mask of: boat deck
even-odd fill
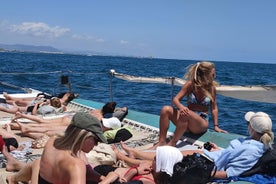
[[[151,146],[158,141],[159,128],[158,128],[159,116],[135,111],[129,110],[128,114],[123,122],[124,126],[128,126],[132,129],[133,137],[126,142],[127,145],[133,147],[143,150],[145,150]],[[233,134],[229,134],[219,133],[209,130],[201,135],[193,135],[188,133],[184,134],[180,141],[178,142],[177,146],[181,149],[191,148],[194,149],[202,148],[204,142],[210,141],[215,143],[220,147],[224,148],[228,145],[229,141],[238,137],[241,137],[241,135]],[[104,104],[88,100],[80,99],[76,99],[68,105],[69,111],[89,111],[92,109],[97,109],[101,108]],[[9,123],[11,119],[14,115],[6,113],[0,111],[0,124]],[[13,173],[5,171],[5,168],[0,168],[0,183],[5,183],[6,176]],[[43,149],[33,149],[32,154],[25,159],[29,161],[37,155],[42,153]],[[23,141],[31,141],[30,138],[23,137],[15,132],[16,136],[18,139],[19,143]],[[174,128],[173,126],[169,128],[170,132],[169,135],[172,135]],[[235,182],[233,183],[243,184],[248,182]],[[3,164],[4,160],[1,161]],[[136,121],[132,120],[135,119]]]

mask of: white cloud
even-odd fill
[[[129,42],[124,40],[120,40],[120,44],[128,44]]]
[[[82,40],[93,40],[94,38],[94,37],[86,35],[73,34],[72,37],[73,39]]]
[[[105,40],[101,38],[96,39],[97,42],[105,42]]]
[[[92,40],[98,42],[104,42],[105,40],[101,38],[96,38],[92,36],[86,35],[73,34],[72,37],[73,39],[80,40],[91,41]]]
[[[18,25],[10,25],[9,28],[11,32],[13,32],[22,34],[26,34],[35,36],[40,37],[46,36],[48,37],[55,38],[63,36],[67,33],[71,31],[70,30],[69,28],[62,28],[58,26],[52,27],[46,24],[41,22],[37,23],[33,22],[24,22]]]

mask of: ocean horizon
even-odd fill
[[[175,77],[182,78],[186,71],[186,67],[199,61],[197,60],[165,59],[147,57],[107,56],[93,56],[69,54],[32,53],[20,52],[0,52],[0,81],[14,85],[10,86],[0,84],[0,92],[5,91],[9,93],[22,92],[22,88],[33,88],[53,94],[67,90],[64,85],[60,85],[60,77],[63,75],[69,76],[71,84],[72,91],[79,94],[79,98],[105,103],[111,100],[111,93],[113,101],[117,102],[118,106],[127,106],[129,109],[158,115],[162,106],[171,104],[171,96],[176,94],[180,88],[178,85],[173,88],[169,85],[152,83],[138,83],[130,82],[111,77],[109,73],[112,68],[117,72],[129,75],[149,77]],[[223,85],[275,85],[276,64],[253,63],[222,61],[213,61],[216,66],[216,81]],[[220,95],[217,96],[219,112],[219,124],[221,128],[229,132],[238,134],[247,135],[247,127],[243,117],[247,111],[264,111],[272,117],[274,134],[276,131],[276,118],[275,114],[276,110],[276,104],[241,100]],[[211,120],[209,127],[212,129],[213,125]],[[112,91],[109,89],[112,83]]]

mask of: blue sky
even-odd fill
[[[84,0],[80,1],[60,0],[50,0],[44,1],[30,0],[26,1],[18,0],[1,1],[0,16],[0,44],[26,44],[51,46],[64,50],[89,50],[103,53],[124,55],[180,59],[189,59],[219,61],[255,62],[262,63],[276,63],[276,1],[272,0],[263,1],[259,0],[176,0],[172,1],[156,0]]]

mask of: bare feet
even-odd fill
[[[128,157],[132,158],[136,158],[135,157],[134,149],[126,146],[126,144],[122,141],[120,141],[120,144],[122,148],[128,155]]]
[[[26,164],[22,163],[12,156],[7,150],[6,146],[4,146],[2,152],[2,153],[6,159],[7,160],[6,167],[6,171],[16,171],[20,170],[23,166],[24,165]]]
[[[18,110],[15,114],[15,115],[13,119],[14,120],[22,118],[22,113],[19,111]]]
[[[2,127],[3,129],[10,133],[11,133],[11,128],[9,124],[4,124]]]
[[[116,156],[117,160],[122,160],[123,159],[125,155],[119,151],[115,145],[111,145],[111,147],[113,150]]]
[[[8,92],[3,92],[3,95],[6,100],[11,100],[11,97],[6,93]]]
[[[6,177],[6,182],[9,184],[18,184],[18,182],[17,182],[14,174],[12,175],[10,175]]]
[[[12,131],[13,130],[20,130],[20,126],[16,123],[19,121],[15,120],[12,120],[10,124],[9,125]]]
[[[29,133],[29,129],[27,125],[23,123],[21,123],[17,121],[16,122],[16,123],[19,127],[19,131],[20,129],[22,133],[25,134]]]

